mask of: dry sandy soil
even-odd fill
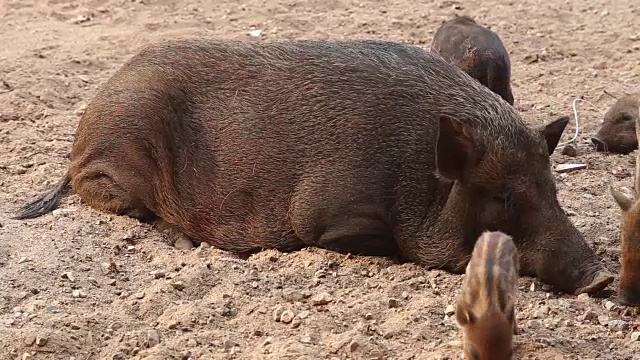
[[[194,35],[249,39],[248,32],[259,28],[262,39],[325,38],[377,38],[413,43],[427,48],[438,25],[455,13],[471,15],[498,32],[512,56],[515,103],[529,124],[537,125],[570,112],[573,98],[582,97],[595,105],[579,104],[581,127],[577,158],[554,153],[552,163],[588,163],[587,169],[556,175],[561,204],[613,273],[619,271],[619,211],[606,190],[610,183],[631,188],[634,156],[595,154],[587,139],[598,129],[602,113],[614,100],[602,94],[605,89],[617,94],[640,85],[640,6],[630,1],[585,0],[581,1],[528,0],[508,1],[311,0],[178,1],[164,0],[4,0],[0,2],[0,200],[0,359],[459,359],[460,337],[456,324],[445,312],[458,294],[462,277],[423,269],[412,264],[394,264],[390,259],[354,257],[313,249],[285,254],[269,250],[245,260],[206,246],[187,251],[176,249],[167,235],[131,219],[103,214],[80,204],[77,196],[68,197],[58,211],[35,220],[19,221],[8,219],[15,209],[48,188],[64,173],[78,117],[99,86],[144,44],[169,37]],[[637,311],[610,306],[617,282],[596,297],[555,294],[532,278],[521,278],[518,313],[522,334],[516,337],[519,359],[640,359],[640,342],[631,334],[640,327]],[[569,139],[575,127],[570,123],[563,140]],[[273,320],[283,310],[282,321]]]

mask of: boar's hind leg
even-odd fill
[[[119,215],[126,215],[144,222],[148,222],[156,219],[156,215],[146,207],[141,199],[135,195],[141,193],[135,189],[123,187],[110,176],[102,171],[91,171],[83,170],[77,175],[72,178],[72,187],[82,200],[90,206],[98,210]]]

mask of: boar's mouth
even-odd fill
[[[595,148],[598,152],[627,154],[633,151],[637,148],[637,144],[627,144],[619,143],[609,144],[598,135],[594,135],[591,139],[591,141]]]

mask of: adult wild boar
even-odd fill
[[[273,248],[285,251],[311,246],[368,255],[399,255],[426,266],[463,274],[477,237],[486,229],[510,233],[521,252],[521,274],[533,275],[565,292],[593,292],[607,286],[613,279],[559,206],[549,159],[569,119],[565,116],[535,130],[527,127],[514,108],[457,68],[417,47],[382,41],[291,41],[267,43],[182,39],[148,46],[126,63],[99,91],[80,120],[72,150],[70,167],[58,187],[21,209],[16,218],[33,218],[53,209],[69,183],[83,201],[96,209],[146,220],[156,218],[177,228],[194,240],[207,242],[221,249],[241,253]]]
[[[635,125],[640,117],[640,90],[638,93],[628,94],[618,99],[609,109],[605,114],[603,124],[597,133],[591,139],[597,151],[612,152],[626,154],[630,153],[638,148],[638,139],[636,135]]]
[[[510,104],[515,104],[510,82],[511,72],[509,55],[498,34],[477,23],[474,19],[466,16],[457,16],[452,19],[444,22],[435,34],[430,51],[438,54],[448,61],[460,68],[488,88],[500,96]]]

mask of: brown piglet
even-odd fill
[[[467,266],[462,291],[457,303],[455,313],[457,321],[461,326],[463,331],[463,346],[465,359],[476,360],[506,360],[512,358],[512,335],[518,333],[515,312],[519,266],[518,255],[515,244],[510,236],[498,231],[492,232],[486,231],[480,236],[475,245],[471,259]]]
[[[622,211],[622,225],[621,236],[622,262],[618,292],[618,300],[622,305],[629,306],[640,307],[640,200],[640,151],[636,156],[635,184],[634,185],[635,199],[626,195],[613,187],[610,187],[611,194]],[[636,118],[636,139],[640,138],[639,130],[640,124],[640,118]]]
[[[597,151],[627,154],[638,149],[638,139],[635,132],[637,122],[640,116],[640,90],[638,92],[624,95],[618,99],[608,110],[604,116],[602,125],[596,134],[592,136],[591,140]]]

